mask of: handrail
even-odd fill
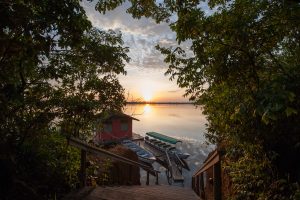
[[[208,156],[206,161],[203,164],[200,169],[199,169],[195,172],[193,176],[197,176],[205,171],[209,168],[211,167],[220,160],[219,152],[216,149],[212,154]]]
[[[91,145],[87,143],[73,137],[69,137],[71,138],[68,138],[68,143],[73,146],[77,147],[88,152],[96,154],[109,157],[116,160],[129,164],[135,166],[143,168],[145,171],[149,171],[156,174],[161,172],[156,170],[155,170],[146,165],[140,163],[126,158],[110,152],[105,150]]]
[[[171,175],[173,175],[172,172],[172,164],[169,156],[167,150],[165,152],[167,159],[168,163],[168,167],[171,172]]]
[[[173,175],[172,164],[168,154],[167,149],[165,152],[168,164],[168,170],[171,176],[170,177],[171,178],[173,178]],[[171,184],[170,179],[169,181],[169,175],[167,175],[168,183]]]
[[[176,160],[180,160],[179,161],[181,165],[181,166],[185,166],[185,165],[179,157],[177,153],[175,152],[174,151],[175,157],[178,159]]]

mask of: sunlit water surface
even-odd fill
[[[136,105],[128,105],[126,108],[125,113],[130,115],[140,120],[141,121],[133,121],[133,132],[144,136],[146,132],[154,131],[168,135],[173,137],[180,138],[188,140],[193,140],[201,142],[205,142],[204,134],[206,126],[204,125],[207,123],[205,117],[202,113],[201,107],[196,107],[190,104],[140,104]]]
[[[126,108],[125,113],[138,119],[141,121],[133,121],[133,132],[138,134],[144,136],[146,132],[155,131],[176,138],[181,139],[183,142],[175,146],[181,150],[190,154],[191,156],[186,160],[190,167],[191,171],[183,170],[183,175],[185,179],[184,184],[185,187],[191,187],[191,178],[195,171],[199,169],[209,152],[214,149],[214,145],[207,145],[204,135],[206,128],[206,124],[207,122],[205,117],[202,113],[201,107],[195,107],[194,105],[186,104],[181,104],[177,105],[173,104],[139,104],[135,105],[128,105]],[[154,169],[161,171],[159,179],[160,184],[167,184],[167,180],[165,174],[166,169],[156,163],[154,165]],[[141,183],[145,185],[146,177],[146,173],[141,169]],[[154,184],[155,180],[151,175],[150,178],[150,184]]]

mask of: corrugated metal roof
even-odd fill
[[[168,136],[155,132],[148,132],[145,134],[149,136],[160,140],[166,142],[173,144],[175,144],[179,142],[183,142],[180,140],[178,140],[174,138]]]

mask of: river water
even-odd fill
[[[162,133],[174,137],[189,140],[195,140],[201,142],[205,142],[204,134],[206,126],[205,125],[207,122],[205,117],[202,113],[202,109],[193,105],[189,104],[136,104],[134,105],[128,105],[126,108],[125,113],[130,115],[140,120],[141,121],[133,121],[133,132],[144,136],[146,132],[152,131]]]
[[[133,132],[138,134],[144,136],[146,132],[150,132],[152,131],[164,134],[184,141],[176,146],[183,151],[189,153],[190,157],[186,160],[191,170],[189,171],[183,169],[184,183],[184,187],[191,187],[191,176],[200,168],[208,153],[214,149],[214,145],[207,145],[204,135],[206,128],[206,119],[204,114],[203,116],[201,107],[196,107],[190,104],[128,104],[124,112],[140,120],[141,121],[133,121]],[[166,169],[157,163],[153,165],[155,169],[161,171],[159,179],[159,184],[167,184],[167,180],[165,174]],[[141,183],[145,185],[146,177],[146,173],[141,169]],[[155,183],[154,177],[150,177],[150,185]]]

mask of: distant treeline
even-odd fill
[[[148,102],[144,101],[140,102],[130,101],[132,102],[126,102],[126,104],[194,104],[191,102]]]

